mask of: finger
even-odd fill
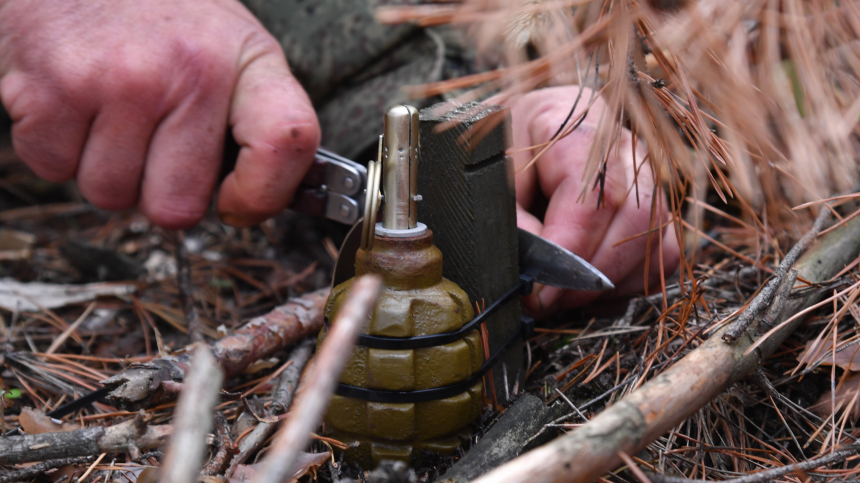
[[[675,232],[674,225],[670,224],[662,233],[662,246],[656,235],[652,237],[652,244],[647,267],[648,269],[647,282],[650,294],[660,289],[661,279],[665,279],[673,275],[680,263],[680,251]],[[619,282],[614,290],[605,295],[609,298],[643,292],[645,288],[645,274],[646,262],[644,259],[630,271],[628,275]],[[661,274],[661,259],[662,263],[662,277]],[[662,249],[662,258],[660,253]]]
[[[81,106],[75,106],[64,98],[35,80],[21,73],[14,72],[4,76],[0,82],[0,99],[14,122],[12,130],[13,144],[16,153],[33,171],[36,175],[53,182],[64,182],[74,177],[78,166],[78,161],[86,139],[93,113]]]
[[[542,222],[536,217],[530,213],[518,202],[516,206],[517,214],[517,224],[518,228],[522,229],[534,234],[540,234],[543,228]],[[542,284],[535,284],[532,293],[520,298],[524,304],[527,311],[531,314],[537,317],[542,311],[540,305],[539,295],[544,288]]]
[[[583,179],[593,139],[595,127],[590,120],[594,116],[590,116],[570,134],[557,140],[542,156],[537,162],[541,190],[550,200],[544,219],[543,236],[589,260],[602,239],[617,210],[624,202],[628,179],[632,179],[632,164],[624,154],[609,156],[601,186],[593,186],[593,178]],[[530,125],[530,135],[533,140],[552,139],[567,115],[567,110],[559,108],[558,96],[576,97],[570,88],[563,89],[545,89],[537,103],[539,107]],[[630,149],[629,144],[622,143],[618,150]]]
[[[116,210],[129,208],[137,204],[140,192],[141,178],[151,135],[156,128],[157,120],[138,106],[127,103],[118,103],[106,106],[104,111],[97,116],[93,123],[86,146],[84,148],[77,174],[78,186],[83,196],[93,204],[103,209]]]
[[[597,193],[589,192],[583,201],[577,200],[581,192],[581,182],[575,178],[568,177],[559,185],[550,201],[544,220],[544,227],[540,235],[575,253],[586,260],[590,260],[603,239],[615,215],[615,209],[611,206],[607,206],[597,209]]]
[[[542,222],[535,216],[527,211],[525,209],[519,202],[516,206],[517,220],[517,227],[534,234],[538,235],[542,232],[543,226]]]
[[[515,172],[515,185],[517,202],[526,210],[530,208],[538,188],[537,183],[536,168],[533,166],[525,169],[533,154],[533,150],[527,149],[533,144],[529,130],[529,123],[526,110],[527,102],[518,102],[513,105],[511,116],[511,126],[513,149],[511,156]]]
[[[260,222],[284,209],[290,202],[296,189],[312,161],[320,139],[320,128],[312,105],[307,95],[291,74],[279,47],[278,51],[256,59],[245,68],[236,87],[231,109],[231,120],[234,138],[241,147],[234,171],[223,181],[219,194],[217,209],[223,221],[236,226],[248,226]]]
[[[653,233],[650,238],[646,235],[630,238],[648,232],[650,228],[650,196],[642,196],[639,207],[634,203],[627,203],[618,213],[607,231],[605,238],[592,258],[590,263],[612,280],[616,288],[608,292],[581,292],[569,291],[562,293],[553,293],[541,294],[541,303],[547,305],[557,303],[556,298],[561,297],[557,304],[560,309],[570,308],[582,305],[598,297],[612,298],[641,292],[645,287],[644,272],[647,258],[649,287],[660,281],[661,261],[665,277],[671,275],[678,266],[680,252],[675,234],[673,225],[669,224],[660,235]],[[658,227],[670,218],[664,209]]]
[[[200,60],[197,65],[188,65],[185,78],[176,78],[175,106],[159,124],[152,136],[146,158],[141,187],[139,206],[142,212],[157,224],[167,228],[183,228],[192,226],[203,217],[209,205],[219,171],[226,127],[231,83],[222,72],[230,67]]]

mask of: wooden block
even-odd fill
[[[514,176],[512,162],[504,153],[510,144],[510,114],[507,108],[497,106],[483,107],[476,104],[469,104],[453,110],[445,103],[422,110],[420,114],[420,147],[418,177],[418,193],[424,198],[418,204],[418,217],[434,232],[434,242],[443,254],[443,272],[445,277],[459,284],[474,302],[490,304],[516,284],[519,276]],[[515,332],[520,330],[521,310],[519,300],[515,299],[488,321],[490,349],[492,354]],[[513,390],[518,374],[521,388],[524,374],[521,339],[498,360],[493,369],[496,394],[500,402],[505,400],[503,364],[506,368],[509,390]],[[437,132],[437,126],[456,121],[450,129]]]

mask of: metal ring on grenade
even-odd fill
[[[379,145],[378,161],[369,161],[367,171],[367,185],[365,199],[364,221],[362,226],[361,249],[366,250],[371,249],[373,244],[375,221],[381,200],[379,193],[379,189],[381,178],[382,136],[380,136]]]

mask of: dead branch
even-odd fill
[[[224,416],[221,412],[216,411],[214,414],[215,426],[215,441],[217,445],[217,450],[210,460],[203,468],[200,473],[202,475],[214,476],[222,473],[238,451],[230,431],[230,426]]]
[[[278,383],[273,393],[272,408],[273,414],[285,414],[292,404],[295,394],[295,390],[298,385],[302,372],[313,354],[316,343],[316,338],[309,338],[295,348],[290,355],[290,359],[293,363],[282,374],[279,378]]]
[[[747,308],[729,328],[723,333],[722,337],[727,343],[732,342],[739,338],[741,334],[747,330],[759,313],[771,304],[782,281],[787,275],[789,270],[795,263],[800,256],[816,238],[830,218],[830,211],[826,208],[821,210],[811,230],[800,239],[797,243],[786,255],[774,272],[771,278],[752,301]]]
[[[50,470],[67,466],[78,465],[84,464],[90,461],[93,456],[83,456],[79,457],[64,458],[45,461],[28,467],[16,470],[4,472],[0,475],[0,483],[8,483],[28,480],[35,477],[44,475],[44,473]]]
[[[848,457],[857,454],[860,450],[860,446],[854,445],[837,451],[822,457],[793,464],[789,464],[778,468],[757,472],[741,477],[731,479],[723,480],[723,483],[761,483],[777,479],[796,471],[808,471],[826,465],[843,461]],[[712,483],[707,480],[691,479],[659,475],[651,473],[647,473],[648,478],[654,483]]]
[[[268,454],[261,464],[261,469],[254,481],[260,483],[283,481],[290,477],[297,457],[307,444],[311,432],[317,427],[330,399],[338,379],[360,331],[364,327],[373,311],[381,286],[381,278],[374,275],[367,275],[355,280],[345,302],[334,321],[322,345],[305,383],[297,397],[296,406],[289,414],[286,424],[280,429]]]
[[[775,325],[775,321],[779,319],[784,311],[789,296],[796,282],[798,275],[797,269],[792,268],[782,280],[774,297],[773,301],[768,309],[766,314],[762,319],[758,329],[758,335],[761,335],[771,329]]]
[[[735,344],[726,344],[721,337],[723,328],[670,368],[625,397],[581,427],[500,467],[476,481],[484,483],[529,481],[533,483],[554,481],[585,482],[593,481],[622,463],[619,453],[636,454],[657,438],[689,417],[735,382],[751,375],[759,368],[762,360],[774,351],[803,320],[798,317],[762,341],[757,350],[744,354],[754,341],[751,332],[744,332]],[[860,222],[853,220],[819,240],[797,264],[799,276],[814,283],[828,280],[854,259],[860,245]],[[820,295],[807,293],[786,303],[783,314],[793,314],[812,303]]]
[[[269,356],[281,349],[319,331],[323,324],[323,312],[329,289],[323,289],[296,298],[264,315],[251,320],[235,332],[211,344],[210,348],[216,361],[223,371],[226,379],[240,373],[251,363]],[[154,406],[172,400],[176,392],[169,390],[170,383],[182,382],[191,355],[187,352],[177,355],[160,358],[144,364],[134,364],[124,371],[102,382],[107,387],[111,389],[108,398],[112,404],[120,408],[130,410]]]
[[[198,474],[203,460],[206,446],[206,437],[213,425],[213,413],[223,379],[223,373],[217,365],[208,347],[200,345],[193,351],[193,358],[174,417],[174,429],[162,467],[160,482],[165,483],[181,483],[193,481]]]
[[[443,475],[442,480],[448,482],[462,482],[469,481],[495,468],[517,456],[532,436],[539,432],[543,426],[559,415],[558,409],[563,403],[559,402],[551,409],[542,400],[532,394],[524,394],[507,410],[473,448]]]
[[[277,386],[273,392],[271,409],[269,415],[273,416],[286,413],[292,402],[301,374],[311,357],[316,343],[315,339],[309,338],[295,348],[290,356],[291,364],[280,376]],[[260,449],[277,428],[278,423],[260,422],[239,444],[239,452],[231,461],[228,469],[224,474],[231,476],[238,465],[246,462],[250,456]]]
[[[97,455],[103,453],[122,453],[127,452],[135,459],[140,455],[140,451],[160,447],[165,444],[172,431],[172,426],[168,425],[151,426],[147,424],[147,417],[142,411],[132,420],[110,427],[97,426],[66,432],[45,433],[33,435],[11,436],[0,438],[0,465],[8,465],[28,462]]]

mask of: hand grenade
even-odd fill
[[[370,165],[368,171],[369,184],[362,247],[356,254],[355,275],[374,273],[383,277],[383,288],[376,308],[363,333],[389,338],[386,348],[356,346],[340,380],[342,384],[387,395],[384,401],[374,397],[363,398],[334,395],[324,419],[326,433],[353,447],[344,454],[346,458],[368,469],[386,458],[414,463],[424,449],[450,455],[464,440],[466,427],[480,415],[482,400],[482,385],[479,378],[472,384],[463,383],[481,368],[483,361],[481,338],[475,330],[450,343],[421,348],[399,349],[395,337],[401,340],[455,331],[471,320],[475,314],[467,295],[460,287],[442,276],[443,253],[433,244],[433,233],[417,219],[418,113],[414,107],[400,105],[387,110],[380,145],[380,160]],[[354,278],[333,288],[326,309],[327,320],[333,321]],[[462,391],[452,396],[428,400],[414,397],[422,391],[456,385],[465,385]],[[375,170],[383,173],[384,208],[381,223],[367,223],[376,218],[378,183],[373,181]],[[319,336],[320,343],[325,337],[324,329]]]

